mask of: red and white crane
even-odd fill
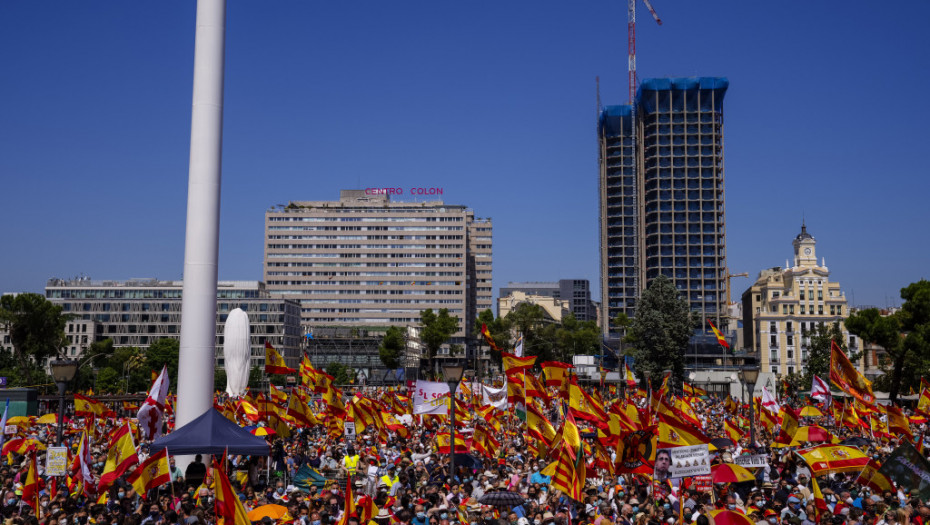
[[[637,85],[636,64],[635,41],[636,9],[636,0],[628,0],[628,58],[629,80],[629,100],[631,105],[633,105],[635,97]],[[658,25],[662,25],[662,22],[649,0],[642,0]]]

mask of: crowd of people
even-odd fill
[[[745,429],[737,441],[726,444],[725,420],[750,414],[748,405],[739,403],[734,417],[731,398],[687,397],[705,435],[719,445],[710,451],[711,464],[731,463],[742,454],[766,455],[765,465],[751,469],[753,480],[719,484],[696,478],[656,479],[652,472],[624,473],[596,464],[592,455],[578,460],[588,462],[579,499],[553,487],[552,454],[532,444],[526,423],[511,408],[495,435],[500,447],[490,456],[472,449],[459,454],[453,471],[448,452],[440,452],[436,435],[448,429],[448,423],[425,423],[421,416],[410,416],[404,432],[378,432],[373,427],[348,439],[334,435],[326,425],[294,427],[290,436],[268,435],[270,456],[229,456],[218,460],[247,512],[279,504],[286,512],[250,517],[264,525],[289,522],[298,525],[395,525],[717,525],[817,525],[930,525],[930,506],[909,486],[877,491],[858,481],[859,472],[833,471],[817,478],[821,501],[813,483],[813,472],[796,452],[811,443],[775,447],[776,430],[757,422],[754,443]],[[22,499],[29,471],[29,454],[7,453],[0,469],[5,525],[212,525],[218,522],[215,507],[218,474],[211,461],[198,456],[183,469],[171,458],[170,482],[140,495],[123,475],[96,498],[68,485],[68,478],[43,476],[43,452],[38,451],[39,505],[35,510]],[[830,429],[837,440],[856,436],[862,438],[860,450],[880,464],[907,437],[874,435],[866,429],[837,425],[829,409],[826,416],[803,421]],[[112,431],[122,422],[118,419],[97,419],[91,453],[97,480],[103,471]],[[54,426],[21,426],[19,434],[50,446],[55,442]],[[68,420],[67,443],[76,454],[76,437],[87,423],[81,417]],[[584,442],[598,441],[597,422],[578,420]],[[621,402],[622,394],[610,389],[602,391],[605,405]],[[911,429],[921,442],[927,423],[915,417]],[[557,401],[550,407],[555,427],[566,414]],[[140,462],[148,456],[148,443],[141,439],[137,444]],[[375,398],[385,393],[377,387],[357,394]],[[670,458],[652,453],[650,469]],[[628,401],[645,408],[651,400],[636,397]],[[609,448],[611,463],[618,459],[616,446]],[[469,432],[469,420],[458,432]]]

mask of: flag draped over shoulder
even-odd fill
[[[127,479],[127,481],[143,499],[146,499],[147,492],[152,489],[170,481],[170,473],[167,448],[165,448],[146,459]]]
[[[875,399],[872,390],[872,384],[855,367],[835,341],[831,341],[830,378],[831,382],[845,392],[851,395],[866,405],[874,405]]]
[[[213,470],[215,478],[215,485],[214,508],[216,519],[216,525],[251,525],[251,522],[243,505],[237,496],[225,472],[214,457],[213,464]]]
[[[266,341],[265,344],[265,370],[266,374],[290,374],[295,373],[298,371],[293,368],[287,367],[283,358],[271,344],[270,342]]]

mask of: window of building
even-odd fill
[[[822,289],[818,289],[817,294],[817,299],[819,300],[823,300],[823,293]]]
[[[835,315],[835,305],[830,305],[830,313],[831,315]]]
[[[789,305],[789,314],[793,315],[795,312],[794,305]]]
[[[771,373],[774,374],[778,374],[779,370],[778,371],[778,366],[773,365],[772,367],[771,365]]]
[[[794,358],[794,351],[790,349],[788,349],[787,352],[787,359],[791,360],[792,359]]]
[[[773,333],[777,332],[777,324],[774,322],[770,322],[769,330],[772,334]]]
[[[780,292],[776,291],[773,291],[772,294],[772,298],[775,299],[780,297]]]
[[[799,306],[799,311],[800,315],[805,315],[806,311],[806,306],[802,304],[800,305]]]
[[[791,321],[787,321],[786,324],[786,332],[793,332],[793,324]]]
[[[805,298],[805,291],[804,289],[800,289],[799,292],[799,296],[800,300],[804,300]]]
[[[788,335],[787,337],[786,335],[786,344],[789,346],[793,346],[794,344],[794,339],[792,335]]]
[[[773,334],[771,335],[770,336],[770,347],[775,348],[777,347],[777,335]]]
[[[823,305],[818,305],[818,313],[819,315],[823,315],[824,311]]]
[[[795,370],[793,366],[789,366],[788,369],[788,373],[793,375]]]

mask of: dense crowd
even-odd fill
[[[590,463],[586,473],[582,498],[574,500],[555,488],[545,468],[555,459],[529,446],[525,423],[510,412],[496,436],[501,446],[491,458],[471,450],[459,458],[452,476],[447,453],[438,452],[437,433],[448,430],[448,424],[425,425],[417,415],[410,418],[404,438],[397,432],[378,433],[371,428],[351,439],[336,437],[324,426],[294,428],[290,437],[268,436],[271,456],[228,456],[224,470],[247,512],[272,503],[286,508],[284,515],[253,516],[262,525],[293,522],[299,525],[368,525],[358,521],[364,517],[378,525],[670,525],[695,523],[699,525],[768,524],[929,525],[930,509],[925,501],[903,486],[880,492],[857,481],[860,472],[832,472],[816,479],[825,504],[818,508],[810,469],[795,451],[809,443],[774,448],[774,430],[756,422],[756,444],[745,431],[737,442],[711,450],[711,463],[731,463],[741,454],[767,454],[766,466],[751,469],[755,479],[737,483],[700,483],[688,478],[657,482],[648,474],[613,473]],[[10,452],[0,468],[5,525],[164,525],[212,525],[217,522],[214,505],[218,483],[210,458],[197,457],[182,471],[171,458],[171,482],[139,495],[123,476],[95,499],[83,494],[71,494],[65,477],[41,479],[37,514],[21,500],[29,466],[27,457]],[[875,437],[863,428],[837,427],[829,409],[826,416],[802,421],[832,430],[837,440],[858,436],[862,439],[860,449],[880,464],[906,437],[896,436]],[[688,399],[707,437],[726,438],[724,420],[731,417],[733,400],[701,396]],[[119,423],[118,419],[96,420],[96,440],[92,444],[93,468],[100,479],[108,448],[107,437]],[[20,431],[47,445],[55,444],[54,426],[32,425]],[[357,507],[346,515],[347,490],[354,500],[372,503],[378,512],[369,517]],[[595,441],[598,432],[589,421],[579,422],[584,441]],[[927,423],[915,418],[911,430],[921,441]],[[137,443],[140,462],[149,456],[147,442]],[[68,422],[73,429],[84,428],[83,418],[72,418]],[[617,401],[617,392],[603,395],[607,404]],[[43,472],[43,453],[38,453],[38,471]],[[316,483],[307,482],[306,472],[314,472]],[[74,431],[69,433],[73,453],[76,449]],[[514,500],[489,497],[503,492]],[[747,405],[739,405],[740,414],[749,414]],[[616,461],[616,448],[610,449],[611,461]],[[647,405],[647,399],[637,399],[639,406]],[[365,395],[378,396],[378,388]]]

